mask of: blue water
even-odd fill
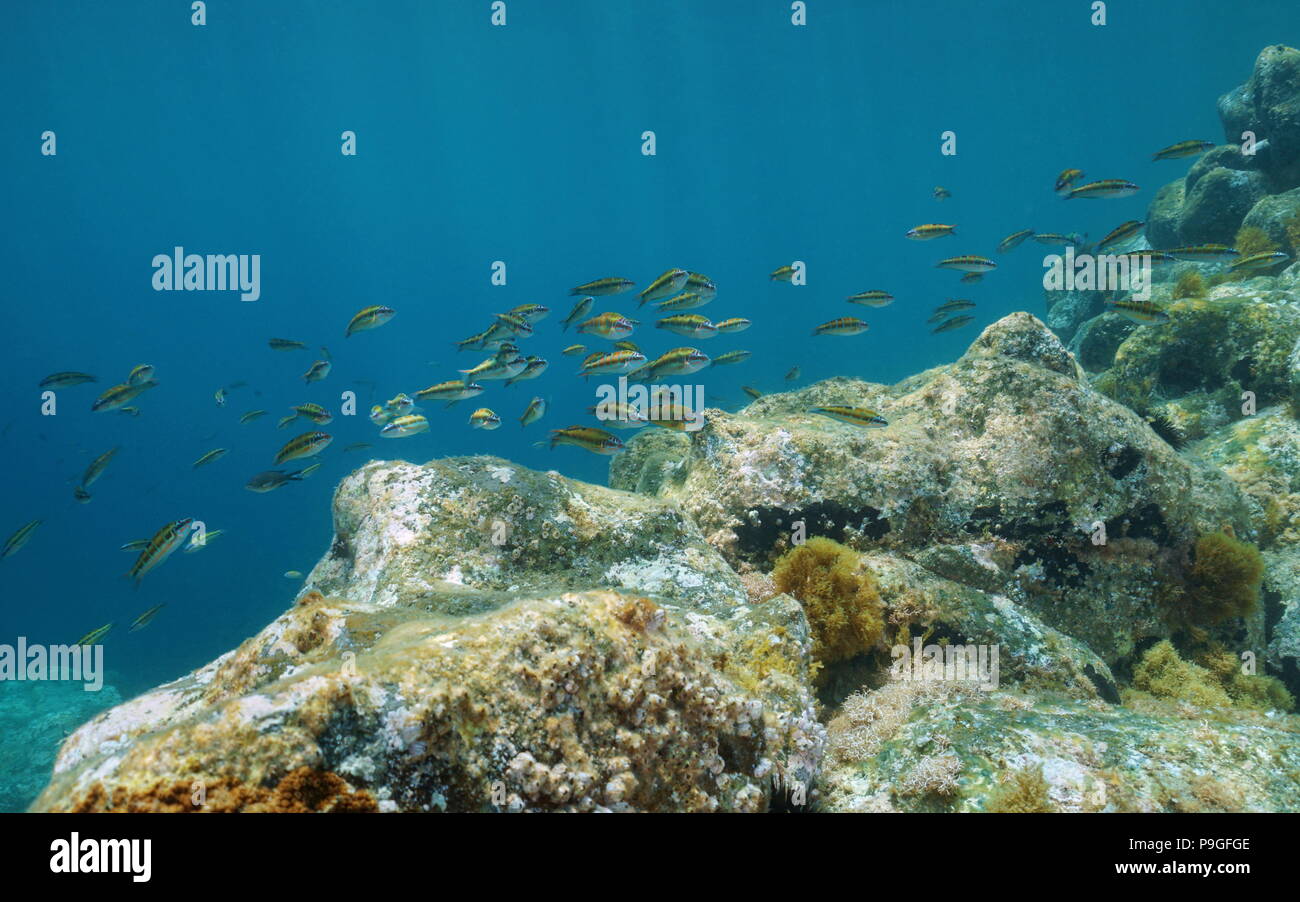
[[[119,625],[105,643],[110,679],[126,697],[206,662],[258,630],[288,604],[298,585],[281,574],[310,568],[329,546],[332,487],[370,454],[416,461],[481,452],[603,483],[609,461],[574,448],[534,448],[548,428],[583,422],[594,392],[559,349],[579,338],[559,332],[570,286],[603,276],[629,276],[641,287],[670,266],[704,272],[721,288],[704,315],[751,317],[753,329],[698,344],[710,353],[749,348],[749,363],[702,374],[713,404],[739,406],[742,384],[776,392],[796,364],[803,384],[838,374],[886,383],[957,357],[984,325],[1016,309],[1042,313],[1041,246],[1025,244],[978,286],[932,266],[950,253],[990,253],[1004,235],[1022,228],[1101,235],[1125,219],[1141,219],[1156,188],[1184,174],[1190,161],[1150,163],[1152,151],[1184,138],[1223,140],[1214,102],[1245,79],[1264,45],[1300,41],[1300,12],[1292,0],[1111,2],[1108,26],[1091,27],[1085,2],[860,2],[811,0],[807,27],[792,27],[787,2],[508,2],[508,25],[492,28],[485,2],[211,2],[206,27],[191,26],[187,4],[8,1],[0,14],[0,169],[3,173],[6,340],[0,424],[6,479],[0,535],[36,517],[46,521],[26,548],[0,564],[0,641],[67,642],[110,620]],[[491,314],[528,301],[554,309],[521,348],[552,361],[541,380],[489,391],[448,411],[430,404],[430,433],[386,442],[363,414],[369,404],[449,378],[485,355],[454,352],[450,343],[485,328]],[[336,438],[313,479],[262,496],[242,488],[296,429],[275,430],[290,405],[311,400],[334,407],[345,390],[357,390],[363,413],[326,427]],[[230,293],[152,291],[150,259],[180,244],[189,252],[261,254],[262,298],[249,304]],[[177,555],[132,589],[121,544],[186,515],[227,533],[198,555]],[[1063,202],[1051,192],[1056,173],[1069,166],[1143,185],[1130,200]],[[88,411],[93,398],[141,362],[155,365],[160,386],[138,399],[139,418]],[[975,324],[933,337],[924,321],[934,305],[954,295],[978,301]],[[86,370],[101,382],[59,391],[57,416],[41,416],[38,380],[56,370]],[[123,448],[83,507],[71,489],[90,459],[117,444]],[[344,327],[358,308],[379,302],[398,310],[386,327],[344,339]],[[814,324],[860,314],[873,328],[858,338],[809,338]],[[634,338],[650,354],[693,342],[654,330],[648,314]],[[901,238],[909,226],[956,222],[959,236],[925,244]],[[846,305],[843,297],[872,287],[893,291],[898,302],[880,311]],[[334,355],[330,378],[309,387],[300,378],[322,344]],[[767,273],[795,259],[808,263],[807,287],[770,282]],[[551,414],[525,431],[516,420],[534,393],[550,397]],[[505,420],[496,433],[469,429],[466,417],[481,402]],[[133,616],[159,601],[168,605],[146,631],[126,633]],[[270,336],[305,340],[312,352],[272,353]],[[190,463],[217,445],[233,453],[198,472]],[[249,383],[218,408],[213,391],[239,379]],[[634,294],[597,305],[637,316]],[[38,153],[45,129],[57,132],[57,157]],[[942,131],[957,132],[957,156],[939,154]],[[357,133],[358,155],[340,154],[342,131]],[[656,131],[657,156],[641,155],[642,131]],[[494,260],[506,261],[508,285],[489,283]],[[241,427],[239,414],[258,407],[271,414]],[[941,205],[930,194],[937,184],[954,194]],[[355,441],[374,442],[369,452],[342,452]]]

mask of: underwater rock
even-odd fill
[[[1129,812],[1300,811],[1300,719],[1227,708],[1209,710],[1148,701],[1139,708],[1048,698],[1003,691],[985,692],[951,683],[898,681],[850,698],[830,723],[827,762],[820,779],[822,811],[1010,811]]]
[[[839,377],[795,392],[763,396],[736,414],[709,410],[707,426],[693,436],[685,481],[660,488],[660,497],[675,501],[694,518],[712,544],[737,566],[761,565],[792,544],[796,531],[825,536],[865,551],[889,551],[916,557],[938,546],[1002,542],[1007,552],[991,590],[1008,595],[1048,625],[1083,642],[1110,664],[1132,653],[1138,638],[1168,634],[1154,587],[1169,575],[1197,535],[1229,524],[1245,537],[1251,533],[1250,505],[1225,476],[1184,460],[1135,414],[1092,388],[1069,353],[1042,323],[1027,313],[1015,313],[989,326],[960,359],[888,387]],[[818,404],[857,404],[879,411],[891,424],[885,429],[862,430],[807,412]]]
[[[1260,228],[1280,250],[1291,255],[1293,259],[1300,257],[1300,187],[1282,194],[1268,196],[1259,200],[1243,220],[1243,226]]]
[[[1091,373],[1107,369],[1113,362],[1118,347],[1137,325],[1121,316],[1105,316],[1097,315],[1082,324],[1069,342],[1069,348],[1083,368]]]
[[[1218,168],[1222,168],[1232,171],[1252,171],[1256,169],[1255,158],[1242,153],[1239,144],[1229,144],[1215,147],[1199,157],[1192,166],[1184,180],[1185,193],[1190,194],[1202,177]]]
[[[1180,246],[1179,231],[1179,223],[1185,196],[1185,180],[1181,178],[1163,186],[1156,194],[1148,208],[1146,218],[1145,233],[1151,246],[1156,249],[1169,248]]]
[[[1043,291],[1048,305],[1045,321],[1060,338],[1062,342],[1068,343],[1077,338],[1079,328],[1103,312],[1108,292],[1076,290],[1068,291]]]
[[[426,465],[373,461],[341,482],[335,496],[336,539],[293,607],[240,647],[195,672],[100,715],[68,738],[34,810],[174,810],[177,784],[250,787],[249,804],[266,805],[267,794],[304,767],[334,788],[347,806],[395,810],[766,810],[776,784],[810,783],[819,763],[825,732],[814,716],[809,673],[811,638],[800,605],[784,594],[751,604],[743,584],[681,514],[662,502],[532,471],[494,458],[451,458]],[[492,543],[498,523],[509,521],[504,546]]]
[[[1278,193],[1300,186],[1300,50],[1282,45],[1272,45],[1260,52],[1248,82],[1220,97],[1218,108],[1227,143],[1241,145],[1243,132],[1252,131],[1259,142],[1256,154],[1258,168],[1268,177],[1270,193]]]
[[[1216,167],[1199,178],[1194,187],[1187,190],[1177,224],[1180,243],[1190,245],[1209,243],[1231,244],[1247,213],[1268,193],[1261,173]]]

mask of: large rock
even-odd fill
[[[1185,196],[1185,179],[1181,178],[1167,184],[1158,190],[1147,210],[1145,233],[1152,248],[1163,249],[1181,246],[1179,234],[1179,223]]]
[[[1291,255],[1293,259],[1300,258],[1300,187],[1282,194],[1267,196],[1258,201],[1244,219],[1243,226],[1260,228],[1279,249]]]
[[[1134,413],[1094,390],[1056,337],[1031,315],[1017,312],[987,328],[960,360],[889,386],[836,378],[797,392],[762,397],[737,414],[710,411],[708,426],[693,435],[683,481],[660,487],[659,494],[680,504],[732,562],[759,564],[789,545],[795,524],[802,520],[809,535],[826,535],[863,549],[929,556],[926,566],[947,579],[964,580],[956,570],[944,570],[934,549],[980,542],[997,545],[983,589],[1007,596],[1050,626],[1083,642],[1110,664],[1131,654],[1140,638],[1168,634],[1155,587],[1173,578],[1179,559],[1198,535],[1230,525],[1242,536],[1252,535],[1251,506],[1224,475],[1182,459]],[[864,430],[809,413],[809,408],[829,403],[873,407],[891,422],[885,430]],[[623,485],[633,485],[637,475],[624,472]]]
[[[1277,193],[1300,186],[1300,50],[1282,45],[1265,47],[1257,59],[1251,76],[1246,84],[1230,91],[1219,99],[1219,111],[1227,142],[1241,144],[1243,131],[1252,131],[1261,143],[1256,154],[1259,170],[1268,177],[1270,193]]]
[[[1212,169],[1199,178],[1194,187],[1187,190],[1178,221],[1178,232],[1180,243],[1188,245],[1211,243],[1232,245],[1246,215],[1267,193],[1264,176],[1259,173],[1218,167]]]
[[[240,647],[188,676],[102,714],[66,740],[36,810],[187,810],[196,794],[213,810],[764,810],[776,785],[809,784],[819,764],[825,732],[812,715],[808,627],[799,604],[783,594],[752,604],[742,583],[681,513],[653,499],[590,486],[490,458],[461,458],[418,465],[373,461],[344,480],[335,497],[336,538],[293,607]]]

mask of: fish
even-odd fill
[[[894,296],[886,291],[877,289],[873,289],[848,296],[847,302],[874,308],[886,307],[895,300]]]
[[[1012,233],[1001,240],[997,246],[998,253],[1006,253],[1016,248],[1027,239],[1033,237],[1035,233],[1033,229],[1023,229]]]
[[[584,295],[605,296],[618,294],[626,291],[635,286],[635,281],[622,278],[610,277],[595,280],[572,288],[569,293],[571,296]]]
[[[92,646],[99,643],[115,625],[112,621],[85,634],[73,644],[77,646]]]
[[[973,301],[966,299],[947,299],[943,304],[939,305],[935,308],[935,313],[952,313],[974,308],[977,305]]]
[[[687,375],[692,374],[708,366],[710,362],[709,356],[695,348],[686,347],[672,349],[666,352],[649,364],[650,374],[655,378],[666,375]]]
[[[747,386],[742,386],[742,391],[753,400],[756,400],[762,397],[762,392],[754,388]]]
[[[562,354],[566,356],[576,356],[584,354],[586,351],[586,346],[582,344],[573,344],[563,349]]]
[[[657,278],[639,294],[641,306],[648,302],[668,297],[679,292],[690,275],[687,271],[679,269],[669,269]]]
[[[155,381],[150,380],[140,383],[123,383],[110,388],[100,395],[92,405],[91,410],[95,412],[113,410],[120,408],[129,403],[145,391],[157,385]]]
[[[302,480],[301,471],[288,472],[280,470],[268,470],[255,475],[244,487],[248,490],[259,493],[269,492],[291,481],[298,481]]]
[[[322,462],[316,462],[304,468],[300,474],[302,479],[306,479],[316,472],[322,466]]]
[[[372,305],[364,308],[356,313],[349,322],[345,332],[345,337],[350,337],[353,333],[374,329],[390,321],[395,315],[396,311],[392,308],[380,305]]]
[[[35,519],[22,526],[8,538],[0,552],[0,559],[8,558],[17,552],[26,545],[37,528],[44,522],[40,519]]]
[[[297,405],[292,408],[295,412],[297,416],[307,419],[317,425],[326,425],[333,421],[333,414],[329,411],[320,405],[312,403],[304,403],[306,404]]]
[[[586,320],[577,326],[577,333],[597,335],[609,339],[621,339],[631,335],[638,322],[614,312],[607,312]]]
[[[214,394],[214,398],[217,406],[222,407],[226,406],[227,393],[225,388],[219,388]]]
[[[470,383],[477,379],[488,380],[507,380],[523,371],[527,365],[527,360],[522,356],[511,357],[498,355],[484,360],[476,366],[467,370],[459,370],[464,376],[463,382]]]
[[[512,308],[506,314],[517,317],[531,325],[536,323],[548,316],[550,312],[550,308],[540,304],[534,303],[525,303]]]
[[[860,407],[831,405],[810,408],[811,413],[829,417],[838,421],[852,425],[868,428],[883,428],[888,426],[888,422],[874,410]]]
[[[360,450],[372,447],[371,443],[367,442],[355,442],[345,446],[342,450],[344,453],[356,450]]]
[[[1281,251],[1260,253],[1238,258],[1228,265],[1228,269],[1235,272],[1246,271],[1256,271],[1271,268],[1290,259],[1289,255]]]
[[[151,607],[136,617],[132,622],[129,628],[128,632],[134,632],[143,628],[149,624],[165,605],[165,603],[160,603]]]
[[[1179,159],[1202,154],[1216,146],[1214,142],[1193,139],[1181,141],[1164,148],[1153,154],[1152,161]]]
[[[613,348],[615,350],[628,350],[640,352],[641,350],[637,344],[631,341],[623,340],[614,343]]]
[[[599,374],[624,374],[630,372],[646,362],[646,356],[639,352],[623,350],[606,353],[597,353],[586,359],[577,374],[584,376]]]
[[[562,322],[562,331],[566,331],[571,324],[579,321],[588,316],[594,305],[594,297],[590,296],[586,296],[581,298],[574,306],[571,312]]]
[[[320,381],[326,378],[329,374],[332,368],[332,363],[324,360],[317,360],[311,366],[307,372],[303,374],[303,379],[307,384]]]
[[[697,294],[705,300],[711,300],[716,296],[717,290],[716,284],[706,276],[695,272],[689,272],[685,286],[686,290]]]
[[[479,350],[486,349],[489,341],[495,335],[499,332],[500,328],[499,324],[494,322],[488,329],[455,343],[455,346],[458,351],[470,349]]]
[[[943,322],[931,330],[933,334],[937,334],[958,329],[968,324],[973,320],[973,316],[969,315],[959,315]]]
[[[418,400],[439,400],[447,402],[447,407],[459,401],[475,397],[485,390],[483,385],[463,380],[451,380],[439,383],[417,392],[414,397]]]
[[[298,418],[298,414],[289,414],[279,419],[276,426],[277,430],[282,429],[295,422]]]
[[[694,292],[685,292],[665,300],[656,302],[656,309],[661,312],[678,312],[693,309],[707,305],[711,299]]]
[[[941,186],[935,186],[932,193],[935,200],[942,201],[951,198],[952,194],[949,190]]]
[[[549,364],[546,359],[538,356],[530,356],[526,358],[526,365],[522,371],[506,380],[505,385],[509,386],[517,382],[533,379],[538,377],[548,368]]]
[[[980,282],[984,277],[983,273],[972,272],[963,274],[959,281],[964,284],[971,284]]]
[[[222,535],[225,530],[219,530],[203,531],[203,537],[201,541],[199,539],[200,531],[196,530],[191,531],[189,539],[182,549],[182,553],[188,554],[192,554],[205,548],[209,543]]]
[[[396,418],[386,424],[380,431],[381,438],[398,438],[407,437],[422,433],[429,429],[429,424],[426,418],[420,414],[407,414]]]
[[[1067,168],[1060,173],[1056,179],[1054,191],[1061,196],[1068,195],[1076,183],[1080,181],[1084,175],[1084,170],[1073,168]]]
[[[528,404],[520,418],[521,428],[525,428],[540,419],[545,415],[547,407],[547,403],[545,399],[541,397],[534,397]]]
[[[915,240],[930,240],[954,234],[955,226],[947,224],[922,224],[906,231],[905,237]]]
[[[295,437],[285,444],[276,454],[273,461],[276,466],[287,461],[314,456],[324,450],[332,442],[333,438],[330,434],[318,431],[310,431]]]
[[[73,371],[64,371],[51,374],[40,381],[39,388],[64,388],[86,383],[98,382],[98,377],[89,374]]]
[[[514,314],[507,313],[503,314],[493,314],[497,322],[509,337],[529,337],[535,333],[531,325],[525,318]]]
[[[77,485],[73,490],[74,499],[83,504],[89,503],[92,498],[91,494],[82,487]]]
[[[638,406],[613,400],[607,400],[587,408],[587,412],[595,417],[607,427],[621,430],[640,429],[650,424],[645,415]]]
[[[1145,226],[1145,221],[1135,220],[1129,220],[1116,227],[1099,241],[1096,247],[1098,251],[1104,250],[1138,233]]]
[[[1234,248],[1219,244],[1202,244],[1204,245],[1187,246],[1167,249],[1162,252],[1179,260],[1197,262],[1220,262],[1233,260],[1240,256],[1239,251]]]
[[[992,271],[997,268],[997,263],[988,258],[977,255],[960,255],[942,260],[936,264],[936,268],[943,268],[972,273],[980,273]]]
[[[746,330],[752,325],[752,321],[743,317],[732,317],[714,323],[717,332],[723,334],[735,334]]]
[[[680,432],[685,432],[689,423],[698,420],[702,421],[702,412],[695,412],[688,406],[677,403],[666,405],[661,404],[657,412],[659,416],[647,416],[647,424]]]
[[[283,351],[299,350],[307,348],[306,344],[300,341],[280,338],[270,338],[268,344],[272,350]]]
[[[120,445],[115,447],[97,457],[89,464],[81,480],[81,489],[86,489],[99,478],[120,449]]]
[[[145,364],[134,367],[128,375],[127,383],[131,385],[139,385],[151,382],[155,369],[152,365]]]
[[[793,382],[799,379],[801,375],[801,368],[797,365],[790,368],[784,376],[784,381],[789,382]]]
[[[138,539],[124,543],[120,546],[120,550],[125,551],[138,551],[148,546],[150,539]]]
[[[816,327],[811,334],[815,336],[823,335],[852,336],[860,334],[868,330],[869,326],[866,322],[855,317],[838,317]]]
[[[1134,195],[1140,190],[1139,186],[1129,181],[1121,179],[1106,179],[1089,183],[1072,189],[1065,195],[1066,199],[1081,198],[1124,198]]]
[[[719,366],[730,365],[743,362],[752,357],[752,352],[747,350],[732,350],[719,355],[712,360],[712,366]]]
[[[1150,301],[1122,300],[1110,301],[1108,305],[1109,309],[1136,323],[1144,325],[1151,324],[1163,324],[1169,322],[1170,318],[1158,305]]]
[[[785,265],[770,273],[770,281],[778,281],[791,282],[795,271],[793,265]]]
[[[302,579],[303,575],[300,571],[294,570],[288,570],[282,575],[286,578],[291,579]]]
[[[258,409],[260,410],[252,410],[245,413],[240,417],[239,422],[241,424],[245,424],[253,421],[267,414],[269,411]]]
[[[655,328],[663,329],[689,338],[707,338],[715,336],[718,331],[716,326],[701,314],[677,314],[658,320]]]
[[[493,430],[499,427],[501,423],[501,419],[495,412],[488,408],[479,408],[470,415],[469,422],[470,427],[488,430]]]
[[[1160,265],[1167,265],[1178,262],[1176,257],[1164,252],[1149,250],[1142,250],[1140,251],[1134,251],[1128,254],[1131,260],[1131,265],[1141,265],[1143,260],[1153,266]]]
[[[1084,237],[1076,233],[1066,234],[1046,232],[1048,233],[1036,233],[1032,238],[1038,243],[1051,246],[1076,246],[1082,243]]]
[[[622,440],[608,431],[594,427],[575,425],[551,431],[549,445],[552,450],[558,445],[572,445],[596,454],[613,455],[626,449]]]
[[[146,574],[162,564],[177,550],[189,541],[193,518],[186,517],[169,523],[159,529],[150,540],[147,546],[143,549],[127,575],[138,585]]]

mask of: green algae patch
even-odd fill
[[[1209,626],[1231,618],[1247,616],[1255,611],[1264,573],[1263,557],[1255,546],[1222,532],[1201,535],[1194,545],[1194,558],[1189,570],[1188,588],[1179,603],[1178,615],[1192,625]]]

